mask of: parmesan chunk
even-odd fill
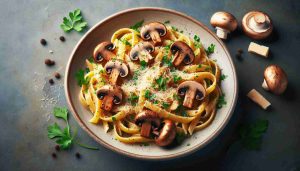
[[[252,89],[247,95],[249,98],[259,105],[265,110],[272,104],[267,100],[258,92],[254,89]]]
[[[251,42],[248,48],[248,52],[254,53],[262,56],[267,58],[269,53],[269,47],[264,46],[257,44],[253,42]]]

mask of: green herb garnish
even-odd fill
[[[138,100],[139,96],[138,96],[133,93],[130,93],[132,94],[128,97],[128,101],[129,101],[131,105],[135,106]]]
[[[89,83],[89,78],[87,77],[86,79],[84,76],[85,71],[82,69],[80,69],[77,73],[76,71],[75,77],[77,80],[77,82],[79,86],[86,85]]]
[[[165,110],[166,109],[170,107],[170,104],[165,102],[162,102],[162,106]]]
[[[221,81],[225,80],[228,76],[223,74],[221,74],[220,79]]]
[[[174,74],[173,77],[173,82],[176,83],[178,83],[181,79],[182,81],[182,77]]]
[[[165,92],[166,89],[168,78],[163,78],[165,77],[161,76],[159,78],[155,80],[157,84],[159,89],[162,90],[164,90]]]
[[[132,29],[138,32],[140,32],[139,28],[143,25],[144,21],[145,20],[142,20],[136,23],[132,26],[130,26],[130,29]]]
[[[183,133],[185,132],[177,132],[176,135],[175,139],[178,144],[181,144],[185,139],[187,136]]]
[[[247,124],[243,125],[239,128],[239,137],[240,135],[242,145],[247,149],[252,150],[259,150],[262,142],[262,138],[263,134],[267,131],[268,127],[268,121],[266,120],[257,120],[257,121],[251,124]]]
[[[150,90],[146,89],[148,90],[145,90],[145,98],[150,100],[154,100],[156,96],[154,95],[156,94],[151,94]]]
[[[112,116],[112,117],[113,122],[117,121],[116,120],[115,116]]]
[[[95,63],[94,60],[94,58],[93,57],[89,57],[88,60],[90,63]]]
[[[124,44],[128,46],[132,46],[132,45],[128,40],[124,39],[120,39],[120,41]]]
[[[53,113],[56,118],[60,118],[64,120],[66,122],[67,126],[63,129],[56,123],[52,124],[54,125],[49,125],[47,129],[48,133],[48,138],[53,139],[55,139],[57,144],[59,145],[61,149],[69,149],[73,143],[75,143],[84,148],[95,150],[98,150],[98,148],[92,147],[82,144],[77,141],[75,141],[76,133],[73,134],[75,135],[71,135],[70,126],[69,127],[68,116],[68,112],[67,108],[63,107],[55,107],[53,111]]]
[[[171,67],[172,65],[172,60],[170,59],[165,55],[164,57],[163,55],[162,61],[163,65],[165,65]]]
[[[227,103],[225,99],[225,94],[222,94],[219,98],[217,104],[217,108],[219,109],[223,107],[223,106],[227,104]]]
[[[171,26],[171,29],[174,31],[178,31],[178,28],[174,27],[176,26]]]
[[[68,32],[72,30],[76,30],[76,31],[80,32],[87,26],[87,22],[84,21],[82,17],[80,9],[76,9],[75,11],[71,12],[69,12],[69,18],[65,17],[63,19],[63,23],[59,26],[66,32]]]
[[[140,60],[141,69],[144,70],[147,66],[147,61],[146,63],[143,59],[141,62]]]
[[[200,48],[201,46],[200,37],[198,35],[194,35],[194,43],[196,48]]]
[[[212,44],[205,50],[207,55],[209,55],[213,53],[214,53],[215,46],[216,45]]]
[[[163,23],[165,24],[169,24],[171,22],[168,20]]]

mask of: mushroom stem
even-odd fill
[[[216,27],[216,33],[219,38],[223,39],[227,39],[227,34],[230,32],[228,30],[218,27]]]
[[[143,137],[147,137],[147,139],[150,135],[151,131],[151,127],[152,127],[150,122],[144,122],[141,127],[141,136]]]
[[[194,98],[195,98],[196,91],[191,91],[193,90],[189,89],[186,94],[183,102],[183,106],[190,108],[192,108]]]
[[[267,84],[265,78],[262,84],[262,86],[265,90],[269,91],[269,88]]]
[[[183,60],[185,56],[184,55],[184,54],[178,52],[180,51],[177,51],[174,56],[173,59],[176,59],[173,61],[173,65],[175,66],[179,66]]]
[[[113,98],[114,100],[113,96],[105,96],[102,102],[101,109],[102,109],[106,111],[111,111],[113,104]]]
[[[152,31],[154,32],[150,32],[150,36],[154,44],[162,42],[161,41],[161,39],[159,33],[156,31]]]
[[[110,77],[110,81],[112,85],[116,85],[117,80],[120,73],[119,69],[116,68],[112,70]]]

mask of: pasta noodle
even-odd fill
[[[133,61],[131,52],[133,48],[137,48],[144,40],[139,31],[128,28],[122,28],[116,31],[112,36],[110,41],[115,46],[111,53],[115,54],[115,58],[109,60],[117,60],[126,64],[129,68],[129,75],[123,78],[119,78],[116,83],[122,91],[121,104],[113,105],[112,109],[108,111],[103,108],[105,101],[98,96],[97,91],[107,85],[112,84],[109,73],[105,69],[104,61],[97,62],[86,59],[86,65],[89,71],[83,76],[89,82],[82,86],[79,93],[79,99],[82,105],[91,111],[92,115],[90,122],[94,124],[102,124],[106,133],[112,127],[115,139],[125,143],[143,143],[155,141],[155,138],[143,136],[141,125],[136,124],[135,117],[140,113],[146,110],[156,113],[160,120],[171,120],[176,126],[176,132],[186,134],[192,135],[195,131],[199,131],[207,127],[213,120],[216,114],[216,108],[219,97],[222,93],[220,87],[220,75],[221,71],[215,61],[211,60],[207,55],[201,43],[193,40],[179,31],[166,25],[166,35],[161,36],[161,43],[157,43],[152,38],[154,48],[150,55],[146,52],[140,53],[149,56],[144,56],[138,61]],[[192,106],[186,106],[185,97],[181,97],[179,93],[179,85],[191,81],[203,86],[203,99],[194,101]],[[182,42],[187,45],[192,51],[194,58],[189,64],[180,65],[176,67],[172,66],[176,60],[175,55],[170,48],[174,42]],[[151,62],[146,62],[142,59],[152,58]],[[193,98],[197,98],[195,94]]]

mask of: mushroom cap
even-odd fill
[[[140,35],[141,33],[141,38],[144,40],[150,40],[151,38],[150,33],[153,32],[157,32],[161,38],[162,37],[165,36],[167,32],[167,29],[165,25],[159,22],[153,22],[149,23],[145,25],[141,28]]]
[[[115,47],[113,43],[106,41],[104,42],[103,42],[97,45],[94,50],[93,55],[94,61],[98,63],[101,63],[103,60],[104,59],[108,61],[114,57],[116,55],[111,51],[113,51]]]
[[[164,125],[160,131],[158,138],[155,140],[156,144],[160,146],[166,146],[171,144],[175,138],[176,134],[176,126],[174,122],[170,120],[164,120]]]
[[[113,100],[114,104],[120,104],[122,100],[122,90],[119,86],[105,85],[103,86],[99,89],[98,89],[96,93],[98,98],[102,101],[105,96],[110,96],[114,98]]]
[[[186,64],[189,64],[193,62],[195,57],[194,53],[190,46],[185,43],[186,42],[180,41],[176,41],[171,45],[170,49],[173,56],[174,55],[178,52],[178,55],[174,57],[173,62],[174,63],[178,57],[180,57],[181,54],[183,58],[182,60],[181,58],[180,64],[182,61]]]
[[[156,127],[159,127],[161,122],[160,118],[159,118],[158,114],[150,110],[143,110],[143,111],[139,113],[139,114],[135,116],[135,122],[137,125],[141,125],[142,123],[148,121],[146,122],[151,122],[151,126],[152,125]]]
[[[137,44],[131,49],[130,54],[129,56],[131,60],[135,61],[139,59],[141,59],[142,55],[150,54],[150,53],[154,52],[155,49],[154,48],[153,44],[149,42],[141,42]]]
[[[182,96],[185,96],[186,94],[189,90],[194,91],[196,91],[195,97],[197,100],[201,100],[204,99],[205,95],[206,95],[206,91],[202,84],[199,83],[195,81],[186,81],[184,82],[183,82],[179,85],[177,89],[177,93]]]
[[[244,15],[244,16],[242,20],[242,27],[245,34],[251,38],[256,39],[263,39],[267,37],[271,34],[273,30],[273,26],[272,22],[270,18],[266,13],[259,11],[251,11]]]
[[[214,13],[212,17],[211,18],[210,22],[213,27],[218,27],[222,28],[231,32],[235,30],[236,29],[238,24],[236,18],[231,14],[227,12],[221,11],[219,12]]]
[[[283,69],[277,65],[271,65],[267,67],[264,72],[264,78],[268,87],[271,92],[278,95],[283,93],[286,90],[288,82],[287,76]]]
[[[120,72],[119,76],[120,75],[122,77],[126,77],[128,75],[129,71],[128,66],[126,64],[119,60],[109,60],[111,61],[107,62],[104,68],[107,73],[109,74],[111,73],[113,69],[118,69]]]

